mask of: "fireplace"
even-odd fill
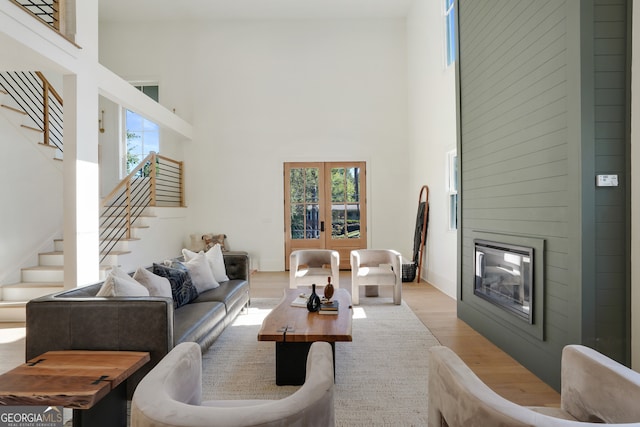
[[[533,320],[533,274],[534,248],[476,239],[474,242],[475,246],[474,269],[475,273],[474,294],[532,324]]]

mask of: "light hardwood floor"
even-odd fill
[[[454,350],[487,385],[501,395],[518,404],[530,406],[558,406],[560,401],[559,394],[465,323],[456,317],[456,301],[432,286],[423,282],[419,284],[403,283],[403,299],[440,342]],[[0,324],[0,372],[4,372],[24,362],[24,324]],[[251,276],[251,295],[255,298],[280,298],[284,288],[288,287],[288,272],[257,272]],[[350,290],[350,271],[342,271],[340,275],[340,287]],[[381,287],[380,298],[391,298],[390,288]]]

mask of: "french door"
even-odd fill
[[[334,249],[340,253],[340,269],[350,269],[350,250],[366,248],[366,177],[365,162],[306,162],[304,163],[284,163],[285,221],[285,267],[289,270],[289,256],[292,251],[302,249]]]

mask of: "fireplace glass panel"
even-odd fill
[[[533,324],[533,301],[532,297],[533,271],[533,248],[479,240],[475,240],[475,252],[474,269],[475,273],[474,294]]]

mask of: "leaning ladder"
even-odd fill
[[[417,252],[418,263],[417,272],[417,283],[420,283],[421,278],[421,274],[423,259],[423,253],[426,242],[426,238],[428,225],[429,203],[428,199],[429,195],[429,189],[427,185],[423,185],[420,191],[418,205],[418,214],[420,217],[420,208],[422,203],[424,203],[424,211],[422,214],[422,218],[419,217],[417,221],[417,225],[421,225],[419,224],[420,218],[422,221],[422,225],[421,229],[420,242]]]

